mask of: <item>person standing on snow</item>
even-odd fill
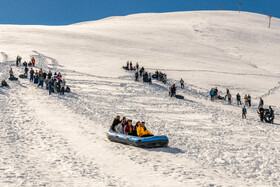
[[[242,119],[246,119],[247,110],[245,105],[242,110]]]
[[[174,96],[175,98],[176,94],[176,88],[174,83],[171,88],[171,97],[173,97]]]
[[[22,57],[18,56],[18,65],[21,66],[21,63]]]
[[[258,113],[259,113],[260,117],[260,121],[263,122],[264,116],[264,111],[263,106],[260,106]]]
[[[181,89],[184,89],[184,82],[182,78],[181,78],[180,82],[181,86]]]
[[[214,97],[215,93],[213,88],[212,88],[209,94],[210,94],[211,98],[211,101],[214,101]]]
[[[45,72],[43,72],[43,75],[44,81],[47,77],[47,73]]]
[[[258,109],[259,108],[263,107],[261,108],[263,108],[264,102],[262,98],[260,98],[259,103]]]
[[[216,100],[217,100],[218,96],[218,90],[216,86],[213,90],[214,92],[213,101]]]
[[[247,99],[249,107],[251,107],[251,97],[249,93]]]
[[[45,82],[46,88],[46,90],[50,89],[48,87],[49,79],[47,77],[44,82]]]
[[[52,77],[52,72],[50,70],[47,76],[48,76],[48,79],[51,79]]]
[[[43,71],[42,68],[40,68],[39,73],[40,77],[41,76],[43,75]]]
[[[236,95],[237,104],[238,106],[243,104],[241,102],[241,97],[239,93]]]
[[[18,68],[19,64],[19,54],[16,59],[16,65]]]
[[[35,59],[36,58],[32,57],[31,62],[33,67],[35,67]]]
[[[135,81],[138,81],[139,75],[138,71],[136,71],[135,74]]]
[[[44,78],[42,74],[40,77],[39,75],[39,83],[37,87],[41,86],[41,88],[43,88],[44,80]]]
[[[149,73],[148,78],[149,85],[150,84],[152,84],[152,77],[151,73]]]
[[[55,71],[53,78],[54,76],[54,80],[58,79],[57,78],[57,73]]]
[[[28,70],[29,70],[26,66],[25,69],[24,71],[26,72],[24,74],[27,78],[28,74]]]
[[[247,94],[245,94],[244,99],[245,105],[248,106],[248,98]]]
[[[49,93],[50,96],[52,91],[53,93],[54,91],[53,92],[54,88],[54,85],[53,78],[51,78],[48,83]]]
[[[229,89],[226,89],[225,101],[226,99],[227,98],[229,93]]]
[[[13,78],[13,71],[11,67],[9,73],[11,78],[12,76]]]
[[[227,95],[228,97],[228,104],[231,104],[231,99],[232,97],[229,91]]]
[[[60,83],[60,95],[64,95],[65,89],[65,83],[66,82],[62,81]]]

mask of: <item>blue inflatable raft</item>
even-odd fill
[[[167,137],[165,136],[159,136],[141,137],[133,136],[117,133],[110,130],[109,131],[107,134],[108,139],[113,142],[123,143],[124,144],[136,146],[136,147],[147,148],[165,147],[167,146],[169,141]]]

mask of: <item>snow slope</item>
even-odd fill
[[[157,14],[140,14],[123,17],[113,17],[102,20],[65,26],[32,26],[0,25],[0,79],[7,79],[9,68],[13,67],[16,75],[23,73],[23,67],[15,68],[15,59],[18,54],[28,61],[33,55],[37,62],[37,67],[62,73],[71,87],[72,93],[61,96],[54,94],[50,96],[44,89],[38,88],[27,80],[20,79],[17,83],[8,81],[10,88],[0,88],[0,141],[0,186],[9,186],[147,186],[280,186],[279,152],[280,122],[277,118],[274,125],[260,123],[256,113],[258,98],[263,97],[266,107],[272,104],[277,114],[280,108],[280,53],[280,19],[272,19],[272,28],[267,29],[267,16],[251,13],[200,11]],[[106,137],[106,132],[117,114],[133,119],[133,123],[139,120],[145,120],[149,129],[155,134],[164,134],[170,138],[169,148],[153,149],[142,149],[109,142]],[[238,92],[243,96],[249,93],[253,99],[253,107],[248,109],[248,120],[241,120],[241,108],[234,105],[230,106],[223,102],[212,103],[208,98],[209,89],[216,86],[223,94],[228,87],[234,97]],[[138,63],[150,72],[160,70],[167,73],[168,79],[167,86],[155,81],[152,86],[134,81],[132,72],[126,72],[121,68],[128,59]],[[178,93],[185,96],[185,100],[178,100],[168,97],[168,87],[173,83],[177,84],[182,76],[187,85],[184,90],[179,89]]]

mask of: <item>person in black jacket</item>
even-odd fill
[[[263,122],[264,118],[264,110],[262,106],[259,108],[259,112],[258,112],[260,116],[260,121]]]
[[[26,66],[24,69],[25,73],[23,74],[27,77],[28,76],[28,72],[29,70]]]
[[[48,79],[51,79],[52,75],[52,72],[50,70],[47,76],[48,76]]]
[[[120,117],[121,116],[116,116],[116,117],[113,122],[110,129],[115,132],[116,131],[115,128],[120,122],[121,124]]]
[[[43,75],[44,81],[47,77],[47,73],[45,72],[43,72]]]
[[[138,81],[139,74],[138,71],[136,71],[135,76],[135,81]]]
[[[241,105],[241,97],[239,93],[236,95],[237,104],[238,106]]]
[[[174,83],[171,88],[171,97],[176,96],[176,88]]]
[[[249,93],[247,99],[249,106],[250,108],[251,106],[251,97]]]

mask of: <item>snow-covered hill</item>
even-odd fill
[[[25,61],[34,56],[37,61],[37,68],[59,72],[63,74],[72,92],[63,96],[54,94],[49,96],[46,90],[38,88],[27,80],[21,79],[17,82],[8,82],[11,88],[0,88],[0,154],[0,186],[7,186],[132,186],[255,186],[259,185],[280,186],[279,149],[280,122],[277,118],[274,124],[265,124],[260,122],[256,113],[259,96],[264,98],[265,106],[272,105],[278,115],[280,107],[280,30],[280,19],[272,19],[272,28],[267,28],[267,16],[252,13],[215,11],[210,12],[200,11],[157,14],[140,14],[123,17],[114,17],[92,22],[81,23],[67,26],[34,26],[0,25],[0,79],[7,79],[9,68],[12,67],[18,76],[24,69],[15,67],[16,56],[21,55]],[[139,120],[145,120],[149,129],[155,134],[166,134],[170,140],[169,147],[160,149],[142,149],[109,142],[106,137],[106,132],[117,114],[133,119],[133,123]],[[235,106],[235,100],[231,106],[223,102],[210,102],[208,94],[211,87],[218,87],[223,96],[227,87],[234,97],[238,92],[243,96],[249,93],[253,99],[253,106],[248,111],[248,120],[241,120],[241,107]],[[149,85],[134,81],[132,73],[124,71],[121,66],[125,65],[127,60],[137,62],[149,72],[159,70],[167,73],[168,81],[166,85],[156,81]],[[185,96],[184,101],[168,97],[168,87],[173,83],[178,84],[180,77],[186,81],[185,90],[178,89],[178,93]]]

